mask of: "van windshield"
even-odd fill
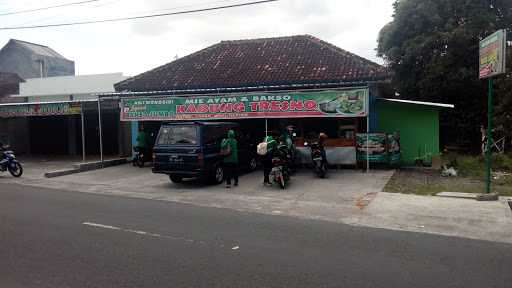
[[[159,145],[186,144],[190,144],[193,145],[197,144],[197,131],[196,126],[190,125],[178,125],[176,126],[172,126],[162,127],[159,134],[157,141],[158,146]]]

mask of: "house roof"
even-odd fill
[[[115,85],[117,91],[145,92],[154,91],[169,91],[197,89],[228,88],[320,83],[362,83],[387,79],[388,75],[385,67],[309,35],[294,36],[245,40],[223,41],[199,51],[121,82]]]
[[[18,74],[14,73],[0,72],[0,102],[7,102],[12,100],[10,99],[6,99],[9,97],[6,97],[6,96],[18,93],[19,89],[19,83],[24,81]]]
[[[61,55],[51,48],[43,45],[33,43],[20,40],[12,39],[10,41],[27,49],[32,53],[36,55],[47,57],[59,58],[68,60],[63,56]]]
[[[1,72],[0,73],[0,86],[2,86],[12,84],[17,84],[24,81],[19,75],[15,73]]]
[[[426,106],[438,107],[445,108],[453,108],[456,107],[452,104],[437,103],[431,102],[414,101],[410,100],[395,99],[381,98],[377,100],[380,100],[389,102],[393,102],[407,104],[419,105]]]

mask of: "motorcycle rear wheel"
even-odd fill
[[[139,167],[139,168],[143,168],[144,166],[144,161],[143,156],[139,154],[139,155],[136,156],[134,160],[135,161],[135,165]]]
[[[8,166],[8,169],[11,175],[15,177],[21,177],[23,173],[23,169],[20,163],[15,163],[13,164]]]

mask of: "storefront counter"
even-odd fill
[[[357,162],[356,157],[356,146],[348,146],[346,147],[325,147],[326,154],[327,160],[330,165],[356,165]],[[297,147],[297,162],[301,164],[308,164],[312,163],[311,157],[311,153],[310,148],[306,147]]]

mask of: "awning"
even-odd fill
[[[378,100],[390,102],[393,102],[407,104],[419,105],[428,106],[438,107],[445,108],[453,108],[456,107],[452,104],[437,103],[431,102],[414,101],[410,100],[395,99],[385,98],[379,98]]]

